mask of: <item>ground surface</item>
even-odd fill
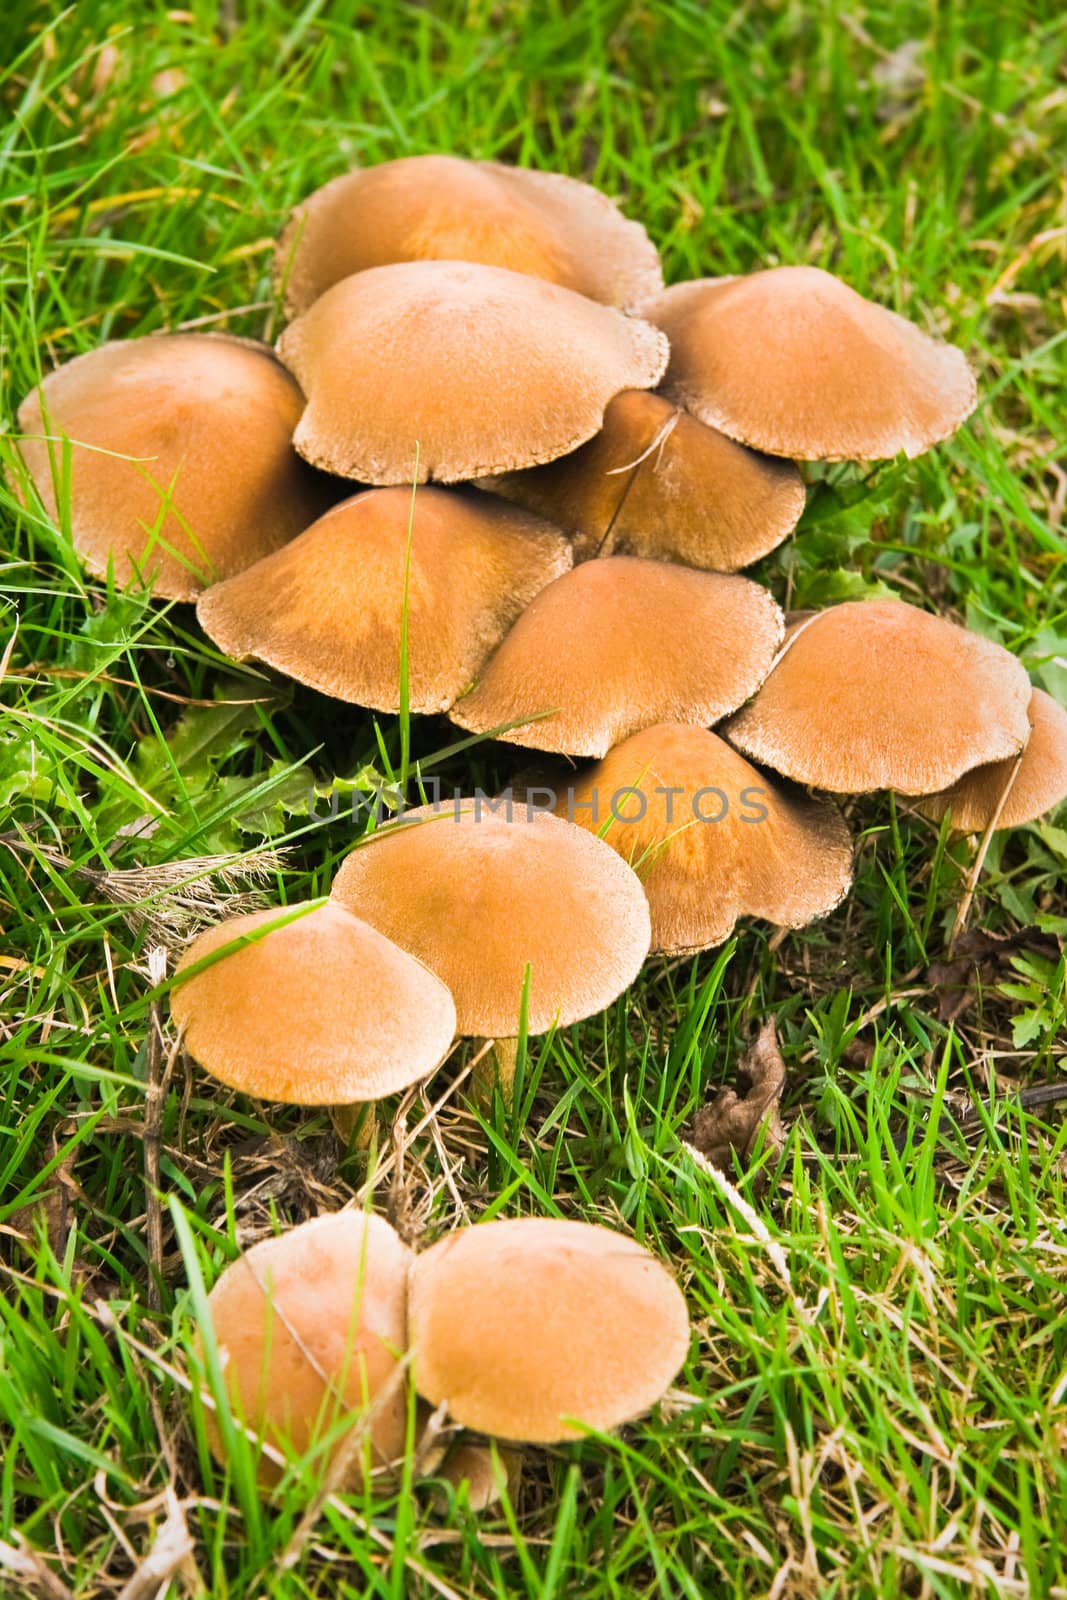
[[[157,608],[86,583],[61,536],[5,493],[2,506],[4,694],[0,723],[0,1051],[0,1527],[49,1558],[54,1595],[117,1595],[159,1526],[167,1484],[184,1500],[200,1580],[210,1596],[922,1596],[1067,1594],[1065,1135],[1055,1110],[1023,1115],[999,1098],[1063,1072],[1064,968],[1052,942],[986,965],[982,998],[947,1026],[927,970],[942,954],[970,857],[890,800],[853,806],[861,870],[850,902],[820,927],[780,939],[748,927],[720,954],[650,966],[639,988],[603,1018],[530,1049],[519,1107],[479,1122],[457,1094],[422,1131],[423,1098],[400,1105],[375,1192],[408,1234],[429,1238],[462,1216],[554,1211],[624,1226],[679,1266],[698,1334],[678,1391],[657,1418],[612,1439],[534,1455],[515,1503],[485,1519],[411,1498],[331,1505],[307,1536],[297,1483],[275,1511],[259,1507],[240,1468],[228,1479],[210,1470],[181,1385],[200,1294],[240,1242],[343,1201],[366,1181],[359,1160],[342,1160],[323,1116],[263,1113],[176,1067],[161,1111],[162,1275],[152,1303],[144,1150],[151,951],[185,911],[160,864],[225,851],[253,852],[272,894],[320,894],[354,833],[346,818],[315,826],[299,809],[309,781],[393,769],[403,755],[400,729],[222,667],[183,608]],[[438,149],[554,167],[595,181],[643,219],[662,248],[669,278],[813,262],[964,345],[980,373],[981,410],[954,442],[908,467],[887,469],[854,504],[823,497],[801,535],[758,569],[780,598],[802,605],[878,590],[936,607],[1007,643],[1043,685],[1067,699],[1062,401],[1064,46],[1054,4],[943,6],[934,33],[924,6],[518,4],[141,6],[78,5],[62,15],[14,0],[5,11],[0,190],[4,419],[42,369],[106,339],[195,324],[271,334],[270,240],[292,201],[352,163]],[[791,1141],[769,1184],[722,1187],[697,1168],[680,1143],[698,1105],[731,1076],[741,1048],[773,1012],[790,1072]],[[993,843],[971,918],[982,927],[1066,931],[1067,830],[1050,822]],[[506,778],[509,756],[483,751],[439,760],[455,782]],[[960,1129],[936,1117],[943,1096],[997,1094],[998,1108]],[[435,721],[411,729],[413,756],[446,752],[455,731]],[[127,837],[146,814],[159,820],[149,839]]]

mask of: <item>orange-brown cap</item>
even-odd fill
[[[684,1362],[690,1340],[686,1303],[673,1277],[657,1259],[630,1238],[603,1227],[572,1221],[529,1218],[491,1222],[458,1230],[415,1258],[410,1284],[409,1328],[416,1389],[434,1404],[445,1404],[456,1422],[503,1439],[547,1443],[578,1437],[584,1429],[610,1430],[646,1411],[664,1394]]]
[[[406,642],[410,710],[423,713],[445,711],[472,681],[504,634],[540,589],[571,566],[571,552],[563,536],[540,520],[488,495],[422,488],[413,503],[411,490],[396,488],[365,492],[337,506],[280,551],[202,594],[197,608],[200,624],[221,649],[240,660],[255,658],[330,696],[390,713],[399,711],[402,641]]]
[[[406,1354],[408,1274],[414,1257],[387,1222],[376,1216],[347,1211],[320,1217],[250,1247],[224,1270],[208,1297],[211,1323],[235,1420],[285,1457],[295,1459],[320,1443],[326,1458],[316,1463],[324,1477],[330,1459],[352,1450],[340,1487],[359,1489],[370,1470],[393,1462],[404,1453],[407,1410],[403,1358]],[[257,1479],[264,1488],[276,1484],[282,1471],[268,1455],[259,1456]],[[213,1454],[225,1464],[226,1452],[218,1421],[208,1412],[208,1434]],[[356,1449],[350,1435],[353,1428],[365,1429],[366,1445]]]
[[[300,314],[335,283],[356,272],[394,263],[433,259],[483,263],[546,279],[608,305],[630,307],[663,287],[658,253],[640,224],[626,219],[608,197],[586,184],[565,176],[443,155],[427,155],[400,159],[346,173],[316,191],[297,207],[278,244],[277,271],[285,283],[288,315]]]
[[[769,592],[745,578],[618,555],[584,563],[546,587],[522,615],[489,662],[473,691],[455,704],[449,715],[460,727],[533,748],[576,756],[602,756],[615,744],[644,727],[666,720],[709,725],[741,705],[760,686],[771,665],[783,631],[782,615]]]
[[[804,482],[794,464],[749,450],[699,422],[659,394],[630,389],[615,397],[606,409],[602,431],[576,452],[543,466],[485,481],[485,486],[557,524],[574,537],[578,559],[615,552],[681,562],[699,568],[732,571],[756,561],[778,545],[794,528],[805,506]]]
[[[709,948],[725,941],[740,916],[757,917],[782,927],[801,927],[838,906],[853,879],[850,832],[836,805],[825,797],[811,798],[773,782],[713,733],[693,726],[661,724],[630,737],[560,793],[555,812],[597,833],[629,863],[644,885],[651,912],[653,950],[679,954]]]
[[[525,975],[529,968],[527,1032],[538,1034],[600,1012],[634,981],[649,950],[649,908],[638,880],[610,848],[580,828],[512,800],[469,799],[442,808],[422,807],[350,852],[333,883],[332,896],[436,972],[456,998],[458,1032],[473,1037],[510,1037],[518,1034]]]
[[[862,460],[917,455],[952,434],[976,406],[976,380],[961,350],[931,337],[901,316],[869,301],[829,273],[810,267],[779,267],[741,277],[700,280],[678,284],[642,306],[642,313],[668,334],[672,357],[663,389],[698,417],[736,440],[769,453],[803,459]]]
[[[999,644],[897,600],[847,601],[814,615],[791,628],[781,657],[757,695],[722,730],[747,756],[795,780],[837,793],[862,793],[891,788],[910,795],[928,795],[952,783],[973,766],[1017,754],[1027,739],[1030,685],[1022,665]]]
[[[120,584],[141,576],[161,598],[189,600],[209,583],[237,572],[279,547],[320,514],[332,497],[328,485],[308,469],[292,448],[292,435],[305,403],[298,386],[268,347],[249,340],[209,334],[178,334],[109,343],[54,370],[25,398],[19,411],[20,451],[50,516],[57,519],[68,499],[73,546],[92,573],[103,576],[112,564]]]
[[[937,823],[949,812],[953,827],[962,832],[984,832],[994,820],[998,829],[1017,827],[1034,820],[1055,808],[1067,797],[1067,712],[1057,701],[1040,689],[1033,689],[1028,710],[1030,735],[1021,756],[972,768],[950,788],[921,800],[916,809]]]
[[[432,479],[455,482],[545,462],[576,448],[600,429],[605,405],[619,390],[654,386],[667,366],[667,340],[649,325],[546,281],[490,266],[444,261],[422,261],[367,270],[338,282],[281,335],[278,350],[309,396],[293,440],[298,451],[317,466],[368,483],[387,485]]]
[[[185,1044],[192,1057],[221,1081],[242,1092],[273,1101],[309,1105],[343,1105],[376,1099],[405,1087],[428,1074],[444,1056],[455,1034],[455,1008],[446,987],[408,954],[332,900],[312,909],[274,907],[227,920],[201,933],[183,954],[171,998],[174,1020],[185,1029]],[[224,950],[217,960],[184,980],[181,973]]]

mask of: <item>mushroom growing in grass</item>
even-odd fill
[[[575,756],[601,757],[616,744],[642,728],[666,720],[709,725],[734,710],[759,688],[770,668],[784,631],[781,613],[770,593],[748,579],[631,557],[617,556],[582,564],[543,589],[494,653],[471,693],[457,702],[449,715],[462,728],[532,748]]]
[[[179,964],[171,997],[172,1012],[192,1058],[226,1085],[262,1100],[331,1108],[342,1132],[350,1132],[355,1108],[400,1090],[428,1075],[445,1056],[455,1035],[456,1010],[446,986],[417,960],[336,901],[252,912],[210,927],[191,943]]]
[[[666,338],[651,326],[551,283],[496,267],[449,261],[419,261],[375,268],[339,281],[282,333],[277,350],[307,393],[307,406],[293,436],[297,451],[312,463],[334,473],[378,485],[409,484],[415,479],[457,482],[537,464],[572,451],[600,429],[606,403],[622,389],[652,387],[663,374],[668,356]]]
[[[1027,711],[1031,734],[1019,756],[971,768],[950,788],[919,800],[917,810],[936,823],[949,814],[952,827],[962,833],[982,833],[991,827],[999,829],[1013,828],[1035,820],[1067,799],[1067,711],[1046,692],[1034,688]]]
[[[629,389],[608,403],[601,432],[578,450],[547,465],[485,481],[487,488],[552,521],[573,537],[578,560],[617,553],[678,562],[705,569],[733,571],[764,557],[792,532],[806,504],[803,480],[793,463],[752,451],[699,422],[659,394]]]
[[[974,409],[977,397],[975,378],[962,351],[927,334],[901,316],[866,299],[833,275],[813,267],[787,265],[744,276],[681,282],[641,306],[642,314],[668,334],[672,353],[663,391],[702,421],[742,443],[771,454],[809,460],[880,460],[902,453],[912,458],[950,436]]]
[[[443,808],[422,807],[375,833],[347,856],[332,886],[333,899],[421,961],[445,983],[455,999],[457,1032],[464,1037],[511,1040],[520,1035],[524,1002],[526,1031],[533,1036],[601,1012],[634,981],[649,950],[650,928],[647,900],[637,878],[609,847],[579,827],[516,802],[474,799]],[[509,1091],[515,1056],[499,1051],[496,1066],[504,1092]]]
[[[221,649],[238,660],[257,659],[320,691],[346,701],[394,714],[401,709],[401,656],[406,653],[409,710],[424,713],[446,711],[470,683],[520,612],[547,583],[569,568],[572,554],[562,535],[537,518],[490,496],[424,487],[413,501],[411,490],[396,488],[365,492],[337,506],[280,551],[201,595],[197,612],[202,627]]]
[[[278,243],[276,265],[289,316],[300,314],[335,283],[356,272],[394,263],[433,259],[482,263],[545,279],[610,306],[630,307],[663,287],[658,253],[641,224],[626,218],[608,197],[585,183],[560,174],[512,168],[492,161],[473,161],[449,155],[425,155],[400,159],[346,173],[314,192],[296,208]]]
[[[722,944],[741,916],[756,917],[782,927],[798,928],[833,910],[846,894],[852,880],[852,848],[848,827],[832,799],[808,796],[769,779],[715,734],[692,726],[660,724],[631,737],[572,782],[557,802],[556,812],[597,833],[628,862],[641,880],[650,904],[653,952],[690,953]]]
[[[684,1297],[670,1273],[653,1255],[628,1237],[604,1227],[574,1221],[528,1218],[484,1223],[456,1231],[416,1257],[411,1271],[408,1322],[415,1386],[420,1396],[445,1407],[457,1423],[510,1442],[551,1443],[581,1437],[586,1430],[609,1431],[643,1414],[663,1396],[684,1363],[689,1343],[689,1321]]]
[[[931,795],[980,764],[1008,759],[1020,752],[1029,734],[1027,710],[1032,688],[1021,664],[999,644],[910,605],[890,600],[844,602],[794,624],[779,659],[756,696],[721,730],[746,756],[791,779],[835,793],[864,793],[891,788],[907,795]]]
[[[318,1476],[327,1478],[335,1488],[357,1490],[404,1454],[407,1429],[407,1293],[412,1254],[388,1223],[376,1216],[347,1211],[315,1219],[250,1247],[225,1269],[209,1294],[210,1330],[235,1421],[289,1461],[312,1453]],[[223,1420],[214,1412],[207,1412],[207,1434],[213,1454],[225,1465],[229,1454]],[[283,1469],[262,1449],[257,1462],[257,1480],[263,1489],[275,1486]],[[202,1356],[209,1344],[202,1329],[198,1340]]]
[[[215,334],[176,334],[107,344],[56,369],[24,400],[19,410],[20,452],[51,517],[64,523],[68,511],[73,546],[91,573],[104,576],[111,565],[120,585],[141,578],[161,599],[192,600],[205,585],[240,571],[285,543],[319,515],[333,497],[330,487],[304,464],[292,449],[292,436],[305,404],[298,386],[268,347],[251,340]]]

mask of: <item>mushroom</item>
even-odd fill
[[[557,524],[573,537],[578,559],[617,552],[727,572],[743,567],[769,553],[793,530],[805,506],[805,485],[794,464],[751,451],[701,423],[657,393],[628,389],[608,403],[601,432],[578,450],[549,464],[485,481],[484,486]]]
[[[974,766],[1015,756],[1028,738],[1029,679],[1020,663],[1001,645],[914,607],[894,600],[866,600],[836,605],[792,626],[779,659],[757,695],[721,730],[745,755],[790,778],[836,793],[862,793],[891,788],[908,795],[929,795],[949,785]]]
[[[266,345],[218,334],[175,334],[109,343],[58,368],[27,396],[19,410],[20,452],[50,517],[60,522],[68,502],[73,545],[90,572],[103,577],[112,566],[119,584],[143,579],[159,597],[190,601],[207,584],[240,571],[281,546],[322,512],[331,498],[330,488],[295,455],[291,437],[305,404],[299,387]]]
[[[513,1499],[521,1481],[523,1460],[522,1451],[501,1447],[494,1441],[483,1444],[462,1440],[451,1448],[433,1471],[432,1476],[450,1485],[454,1491],[464,1490],[470,1512],[483,1512],[498,1504],[505,1493]],[[437,1493],[433,1498],[439,1510],[447,1510],[447,1497]]]
[[[458,1230],[416,1257],[410,1276],[409,1325],[415,1387],[424,1398],[446,1407],[456,1422],[504,1440],[549,1443],[576,1438],[589,1429],[608,1431],[644,1413],[664,1394],[684,1362],[690,1340],[686,1302],[672,1276],[656,1258],[630,1238],[605,1227],[556,1219],[495,1220]]]
[[[339,280],[360,271],[394,263],[433,259],[473,262],[500,267],[551,281],[602,303],[626,308],[663,288],[658,254],[641,224],[625,218],[609,198],[590,186],[566,176],[441,155],[427,155],[400,159],[346,173],[317,190],[296,208],[277,246],[277,271],[284,284],[287,314],[299,315]]]
[[[333,899],[423,962],[453,992],[460,1036],[503,1040],[518,1037],[525,995],[527,1032],[534,1036],[600,1012],[634,981],[649,950],[650,928],[647,900],[636,877],[608,846],[575,825],[513,800],[475,797],[444,807],[424,806],[376,832],[347,856],[331,888]],[[504,1091],[514,1064],[505,1055],[497,1060]]]
[[[662,375],[667,361],[667,340],[651,326],[556,285],[498,267],[447,261],[419,261],[370,269],[339,281],[283,332],[277,349],[309,397],[293,440],[299,453],[319,467],[368,483],[388,485],[433,479],[449,483],[535,465],[575,449],[600,428],[606,403],[622,389],[652,387]]]
[[[1040,689],[1033,689],[1028,708],[1029,738],[1020,756],[971,768],[950,788],[921,799],[916,807],[922,815],[937,823],[948,813],[954,829],[966,833],[981,833],[992,827],[999,829],[1013,828],[1032,821],[1059,805],[1067,796],[1067,712],[1057,701]]]
[[[241,660],[255,658],[330,696],[386,712],[399,712],[402,647],[406,651],[409,709],[425,713],[445,711],[470,683],[513,622],[544,585],[570,567],[571,555],[565,539],[542,521],[489,496],[424,487],[413,504],[411,491],[397,488],[365,492],[337,506],[280,551],[202,594],[196,612],[205,631],[226,654]]]
[[[899,315],[869,301],[834,276],[815,267],[777,267],[746,276],[681,282],[641,306],[642,314],[668,334],[672,353],[663,391],[708,425],[740,442],[772,454],[810,460],[877,460],[903,453],[912,458],[954,433],[977,403],[975,378],[961,350],[931,337]]]
[[[211,1329],[231,1407],[239,1424],[254,1430],[258,1440],[290,1460],[321,1451],[320,1472],[325,1479],[338,1474],[337,1488],[360,1490],[372,1474],[403,1456],[406,1440],[407,1402],[405,1374],[408,1275],[414,1256],[384,1219],[350,1210],[319,1217],[250,1247],[226,1267],[208,1297]],[[224,1465],[229,1454],[218,1414],[207,1412],[206,1429],[212,1452]],[[257,1460],[257,1482],[266,1489],[278,1483],[283,1469],[263,1451]],[[202,1332],[198,1340],[202,1358],[207,1339]]]
[[[630,737],[571,785],[557,801],[556,814],[569,817],[601,837],[627,861],[642,881],[650,905],[653,952],[691,953],[723,943],[741,916],[757,917],[782,927],[799,928],[837,907],[852,880],[852,848],[848,827],[833,801],[792,792],[770,780],[713,733],[690,725],[660,724]]]
[[[426,1076],[444,1057],[455,1035],[455,1008],[447,989],[430,971],[336,901],[252,912],[214,925],[194,939],[179,963],[171,996],[173,1018],[184,1030],[187,1052],[222,1083],[257,1098],[306,1106],[351,1107],[398,1091]]]
[[[771,665],[783,631],[782,615],[770,593],[747,579],[630,557],[616,556],[578,566],[543,589],[498,647],[472,691],[453,706],[450,719],[464,729],[537,749],[575,756],[602,757],[612,746],[642,728],[666,720],[708,725],[734,710],[759,688]]]

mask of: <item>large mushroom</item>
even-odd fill
[[[756,561],[774,549],[794,528],[805,506],[804,482],[794,464],[754,452],[699,422],[659,394],[630,389],[615,397],[605,410],[603,430],[578,450],[543,466],[485,481],[485,487],[552,521],[573,537],[578,559],[617,553],[684,563],[698,568],[733,571]]]
[[[68,509],[73,545],[90,572],[104,576],[111,566],[121,585],[139,578],[165,599],[191,600],[208,584],[236,573],[283,545],[323,511],[332,497],[329,485],[310,470],[293,451],[292,436],[305,404],[297,384],[268,347],[251,340],[212,334],[174,334],[106,344],[53,370],[19,407],[20,451],[50,517],[63,522]]]
[[[299,315],[335,283],[356,272],[394,263],[433,259],[472,262],[500,267],[551,281],[604,304],[627,308],[663,287],[659,256],[642,225],[625,218],[609,198],[587,184],[566,176],[444,155],[426,155],[399,159],[346,173],[317,190],[296,208],[278,244],[277,263],[289,315]]]
[[[374,1100],[404,1088],[430,1073],[447,1052],[455,1033],[455,1009],[447,988],[428,969],[333,899],[323,904],[261,910],[223,921],[197,936],[182,956],[171,995],[172,1013],[184,1032],[188,1053],[225,1085],[266,1100],[307,1106],[348,1107]]]
[[[953,828],[962,833],[981,833],[991,826],[1000,829],[1014,828],[1035,820],[1053,809],[1067,797],[1067,711],[1045,691],[1033,689],[1028,708],[1029,737],[1021,755],[971,768],[950,788],[918,800],[919,813],[938,823],[948,814]]]
[[[315,1453],[320,1475],[338,1474],[338,1488],[357,1490],[404,1454],[407,1417],[406,1369],[408,1277],[414,1256],[384,1219],[350,1210],[317,1218],[252,1246],[225,1268],[208,1297],[210,1328],[235,1421],[288,1461]],[[209,1411],[206,1430],[213,1453],[224,1465],[229,1454],[222,1420]],[[283,1468],[261,1448],[256,1477],[262,1488],[275,1486]],[[198,1340],[202,1353],[208,1343],[203,1329]]]
[[[388,485],[431,479],[455,483],[545,462],[576,448],[600,429],[606,403],[622,389],[652,387],[661,377],[667,362],[667,340],[651,326],[552,283],[496,267],[450,261],[420,261],[371,269],[339,281],[283,332],[277,350],[306,392],[309,402],[293,436],[297,451],[318,467],[371,484]]]
[[[648,904],[637,878],[608,846],[576,826],[514,800],[478,798],[420,808],[375,833],[347,856],[332,886],[333,898],[434,971],[455,997],[458,1033],[465,1037],[511,1039],[519,1035],[525,994],[527,1032],[534,1036],[600,1012],[634,981],[648,952],[650,936]],[[502,1087],[507,1089],[507,1058],[499,1062]]]
[[[464,729],[541,750],[576,756],[602,757],[612,746],[642,728],[664,720],[710,725],[741,705],[765,679],[782,636],[782,616],[770,593],[748,579],[631,557],[617,556],[582,564],[543,589],[498,647],[472,691],[453,706],[450,718]]]
[[[704,422],[740,442],[772,454],[810,460],[878,460],[902,454],[914,457],[952,434],[976,406],[975,378],[961,350],[932,337],[904,318],[868,300],[831,274],[813,267],[786,266],[742,276],[679,283],[641,306],[642,314],[668,334],[672,354],[663,390]]]
[[[777,664],[757,694],[722,730],[731,742],[753,760],[799,782],[841,794],[893,789],[908,795],[928,795],[948,786],[973,767],[1017,755],[1028,738],[1029,680],[1021,664],[1001,645],[912,606],[892,600],[867,600],[837,605],[793,625]]]
[[[741,916],[757,917],[782,927],[798,928],[834,909],[846,894],[852,879],[852,847],[847,825],[832,800],[795,793],[761,773],[714,733],[692,726],[660,724],[632,736],[575,780],[558,797],[555,812],[598,834],[628,862],[642,882],[650,904],[653,951],[689,954],[724,942]]]
[[[608,1228],[573,1221],[528,1218],[493,1221],[455,1231],[416,1257],[411,1273],[409,1323],[415,1386],[422,1397],[445,1407],[456,1422],[504,1440],[549,1443],[580,1437],[587,1430],[609,1431],[645,1412],[664,1394],[686,1359],[690,1325],[683,1295],[665,1266],[633,1240]]]
[[[424,713],[446,710],[474,679],[501,638],[540,589],[570,567],[571,553],[565,539],[546,523],[488,495],[422,488],[413,504],[411,491],[397,488],[366,492],[338,505],[286,547],[202,595],[196,613],[207,634],[229,655],[241,660],[257,659],[330,696],[386,712],[399,712],[402,654],[406,652],[409,709]]]

